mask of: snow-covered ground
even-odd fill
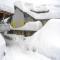
[[[38,52],[33,53],[35,52],[29,52],[31,53],[27,54],[22,51],[21,50],[19,46],[14,44],[15,45],[11,45],[7,47],[7,52],[6,53],[5,60],[52,60],[47,57],[41,54],[36,53]]]
[[[1,34],[0,32],[0,60],[3,60],[6,48],[5,40],[4,39],[2,35]]]
[[[6,55],[4,59],[7,60],[51,60],[51,59],[41,54],[36,51],[36,52],[31,51],[33,50],[28,50],[26,45],[29,41],[26,41],[27,38],[29,40],[30,38],[31,37],[26,37],[18,35],[15,35],[13,34],[8,36],[13,37],[13,39],[11,40],[6,40],[9,45],[7,47]]]

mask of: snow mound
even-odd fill
[[[7,1],[3,0],[0,0],[0,10],[5,11],[12,13],[14,13],[14,5],[12,1],[10,0],[5,0]]]
[[[46,26],[42,26],[44,27],[42,28],[38,31],[29,39],[31,41],[27,43],[29,44],[27,44],[29,49],[32,50],[33,49],[38,50],[38,52],[45,55],[45,56],[49,56],[48,57],[53,59],[54,60],[60,60],[60,27],[59,29],[60,25],[60,19],[52,19],[48,21],[45,25]]]
[[[30,22],[26,23],[24,27],[22,27],[22,29],[27,30],[34,30],[32,31],[36,30],[35,31],[39,30],[42,26],[42,23],[39,21],[35,21],[37,22]]]
[[[7,47],[7,53],[5,59],[6,60],[52,60],[47,57],[43,55],[41,55],[37,53],[33,53],[31,52],[30,54],[26,54],[21,51],[19,45],[18,47],[15,43],[14,47],[13,45],[9,47]]]

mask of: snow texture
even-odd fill
[[[21,60],[19,59],[23,60],[27,59],[25,60],[51,60],[51,59],[43,55],[38,53],[39,52],[34,52],[31,50],[27,50],[27,46],[25,45],[29,42],[28,41],[24,39],[29,39],[31,37],[25,37],[21,35],[22,36],[18,35],[14,35],[16,34],[12,35],[14,34],[8,34],[9,36],[13,38],[13,40],[6,40],[9,45],[7,46],[7,50],[6,55],[4,59],[7,60]]]
[[[5,41],[2,35],[1,34],[0,32],[0,60],[3,60],[5,51],[6,51],[6,46]]]
[[[37,11],[41,12],[45,11],[45,12],[49,10],[46,5],[42,5],[44,4],[38,6],[31,4],[33,3],[26,3],[28,2],[24,3],[24,7],[25,5],[28,9],[29,7],[29,10],[33,10],[39,12]]]
[[[26,40],[28,41],[26,46],[28,46],[26,47],[30,49],[28,50],[34,50],[35,49],[36,50],[40,53],[52,59],[53,60],[60,60],[60,27],[59,29],[60,25],[60,19],[52,19],[50,20],[38,31],[32,36],[30,36],[32,37]]]
[[[41,0],[39,0],[40,2],[37,3],[36,1],[32,0],[33,2],[30,2],[30,1],[25,1],[25,2],[24,1],[17,1],[14,3],[16,7],[16,6],[23,11],[32,16],[32,17],[36,19],[51,19],[52,18],[55,19],[55,18],[60,18],[60,4],[59,4],[59,1],[55,0],[52,1],[52,0],[45,0],[45,1],[41,1]],[[46,12],[48,10],[50,11],[46,13],[35,13],[31,11],[32,10],[38,11],[41,10],[42,12],[44,9]],[[33,3],[34,2],[34,3]],[[41,2],[41,3],[40,3]],[[43,2],[43,3],[42,2]],[[47,3],[46,3],[47,2]]]
[[[10,13],[14,13],[14,3],[10,0],[5,0],[7,1],[3,0],[0,0],[0,10],[2,10]]]

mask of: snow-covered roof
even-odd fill
[[[10,25],[10,29],[15,30],[20,30],[31,31],[35,31],[39,30],[42,26],[42,23],[39,21],[35,21],[37,22],[29,22],[27,23],[23,26],[18,28],[14,28],[11,26]]]
[[[0,60],[4,59],[4,57],[3,53],[5,52],[6,48],[6,44],[4,38],[0,32]]]
[[[31,3],[35,5],[40,5],[45,4],[43,5],[48,4],[46,5],[50,4],[51,5],[60,4],[60,0],[12,0],[15,1],[19,1]]]
[[[49,19],[54,18],[52,19],[56,18],[60,18],[60,6],[59,8],[60,4],[59,5],[57,0],[55,1],[51,1],[49,0],[49,1],[50,3],[43,3],[45,4],[42,3],[39,5],[40,4],[36,5],[38,3],[34,1],[35,3],[24,2],[22,1],[17,1],[15,2],[15,6],[16,6],[24,12],[25,12],[31,16],[36,19]],[[36,13],[31,11],[32,9],[36,11],[40,11],[38,10],[42,11],[46,10],[45,11],[49,10],[49,12],[45,13]],[[48,2],[48,0],[46,1],[47,2]],[[40,3],[40,2],[39,1],[39,3]],[[26,3],[27,3],[27,4],[26,5]],[[39,6],[40,6],[40,7],[39,8]]]
[[[0,0],[0,11],[5,11],[10,13],[14,13],[14,5],[12,1],[10,0]]]
[[[37,6],[32,3],[25,2],[19,1],[17,1],[13,4],[16,4],[14,5],[18,7],[18,8],[23,10],[23,9],[27,11],[31,10],[36,11],[40,11],[41,12],[45,11],[45,12],[49,10],[46,5],[41,5]]]

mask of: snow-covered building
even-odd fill
[[[32,0],[32,1],[28,1],[29,0],[23,1],[23,0],[20,1],[16,1],[14,4],[15,6],[17,6],[18,8],[25,13],[27,13],[28,15],[35,19],[35,20],[42,20],[43,24],[45,24],[47,20],[52,19],[53,18],[54,19],[54,18],[60,18],[59,14],[60,15],[60,9],[59,6],[60,6],[60,4],[58,4],[59,2],[56,0],[55,1],[51,1],[50,0],[48,1],[48,0],[42,1],[42,0],[39,0],[38,1],[36,0],[36,1]],[[28,20],[29,18],[25,20]],[[30,19],[31,19],[31,18]]]
[[[25,23],[29,21],[34,21],[34,19],[29,15],[28,14],[23,12],[20,8],[20,7],[24,8],[23,7],[21,3],[19,0],[20,3],[17,4],[17,0],[14,4],[15,10],[15,12],[13,16],[12,15],[12,20],[11,25],[14,27],[19,27],[24,26]],[[19,6],[17,5],[19,4]]]
[[[16,1],[15,3],[14,1],[15,11],[15,12],[12,18],[11,26],[12,25],[14,27],[19,27],[23,26],[26,22],[32,21],[36,21],[36,19],[34,17],[34,13],[38,13],[38,14],[43,13],[44,13],[44,14],[49,12],[49,8],[48,10],[47,6],[41,5],[41,6],[36,8],[34,5],[34,8],[32,3],[29,3],[25,2],[25,3],[21,1]],[[43,24],[44,24],[46,20],[44,20]],[[39,15],[35,15],[37,16]],[[43,17],[42,18],[43,20]],[[38,18],[38,20],[39,20],[39,19]]]
[[[20,9],[20,7],[23,8],[22,3],[17,3],[17,0],[14,4],[15,12],[13,16],[12,17],[11,25],[12,27],[11,31],[8,32],[13,33],[14,32],[14,33],[18,34],[29,35],[33,34],[35,31],[40,30],[38,29],[42,27],[42,25],[41,21],[35,21],[35,19],[31,16]],[[20,2],[20,1],[19,0],[19,2]],[[17,31],[17,32],[16,33],[16,31]],[[13,32],[12,32],[12,31],[13,31]]]

